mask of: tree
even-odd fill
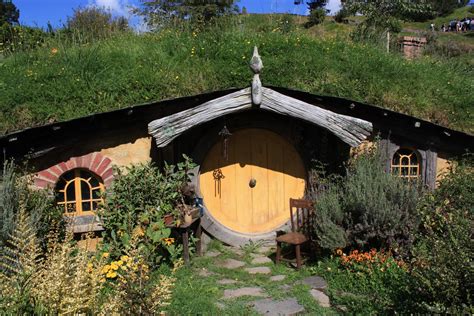
[[[0,26],[4,25],[5,24],[11,25],[18,24],[19,22],[19,11],[15,5],[10,1],[12,0],[0,0]]]
[[[325,21],[324,20],[326,15],[330,11],[325,8],[327,4],[328,0],[310,0],[306,1],[306,3],[310,12],[308,21],[305,25],[307,28],[315,25],[320,24]],[[295,4],[299,5],[303,3],[303,1],[301,0],[295,0]]]
[[[235,0],[222,0],[218,1],[212,0],[177,0],[173,1],[169,0],[141,0],[142,4],[141,8],[134,11],[144,17],[146,22],[150,27],[155,28],[165,27],[174,21],[180,21],[201,22],[206,23],[214,18],[230,14],[238,13],[238,7],[234,4]]]
[[[430,3],[434,12],[439,16],[444,16],[449,14],[453,12],[456,8],[464,6],[468,4],[470,0],[429,0],[428,2]]]
[[[411,0],[373,0],[369,1],[361,0],[345,0],[343,6],[352,14],[360,14],[365,17],[364,21],[359,24],[354,37],[361,39],[366,39],[378,34],[384,33],[388,31],[397,32],[401,32],[401,21],[412,20],[416,17],[429,16],[433,14],[431,6],[422,0],[417,1]]]

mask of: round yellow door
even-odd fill
[[[302,198],[304,194],[306,173],[302,160],[293,146],[280,136],[270,131],[259,129],[246,129],[235,132],[228,138],[226,147],[221,140],[215,144],[208,153],[200,169],[200,190],[206,206],[208,210],[215,219],[223,225],[237,232],[257,234],[272,231],[285,223],[289,218],[289,198]]]

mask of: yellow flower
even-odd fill
[[[108,258],[109,257],[109,253],[108,252],[104,252],[102,255],[103,258]]]
[[[88,263],[87,265],[87,269],[86,269],[88,273],[92,273],[93,271],[93,265],[92,263]]]
[[[129,260],[129,256],[125,255],[124,255],[120,257],[120,261],[121,260],[125,262]]]
[[[107,280],[105,278],[101,278],[99,281],[102,283],[103,283]]]
[[[174,238],[162,238],[162,241],[168,246],[173,244],[175,240]]]
[[[101,273],[103,274],[107,273],[110,269],[110,265],[106,265],[102,268]]]
[[[53,55],[57,53],[58,51],[58,49],[57,48],[53,48],[52,47],[51,52]]]
[[[126,266],[121,266],[120,268],[125,271],[129,268]]]
[[[121,260],[120,260],[116,262],[118,266],[122,266],[124,262]]]
[[[115,261],[110,264],[110,269],[113,270],[118,270],[119,267]]]
[[[115,278],[117,275],[118,274],[114,271],[109,271],[106,276],[108,278]]]

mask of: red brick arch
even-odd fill
[[[82,156],[69,158],[69,160],[50,167],[37,173],[35,179],[35,186],[42,188],[54,188],[61,175],[70,170],[78,168],[83,168],[91,171],[97,175],[102,179],[105,186],[106,187],[110,185],[113,179],[113,171],[111,161],[110,159],[99,153],[93,153]]]

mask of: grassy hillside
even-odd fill
[[[396,54],[388,54],[372,46],[352,43],[343,36],[314,36],[322,33],[316,29],[307,31],[277,16],[241,16],[227,23],[215,27],[205,32],[191,31],[169,31],[159,34],[125,34],[88,45],[65,45],[53,40],[43,48],[27,53],[19,53],[0,61],[0,132],[4,133],[23,128],[115,109],[139,103],[234,87],[247,86],[252,78],[248,63],[254,45],[258,46],[265,67],[261,76],[263,84],[288,87],[319,94],[335,95],[378,105],[416,116],[457,129],[473,132],[474,69],[467,64],[451,60],[425,58],[415,61],[408,61]]]

